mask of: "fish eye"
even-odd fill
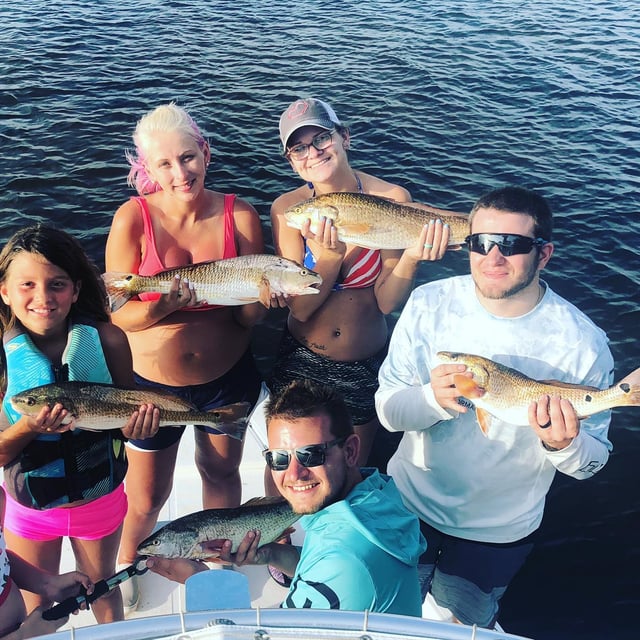
[[[133,275],[131,274],[125,277],[126,282],[127,281],[131,281],[133,277]]]
[[[301,269],[300,273],[304,276],[308,275],[308,273],[309,273],[307,269]]]
[[[152,541],[152,545],[154,546],[158,546],[160,545],[160,541],[159,539],[155,539]]]
[[[35,403],[35,399],[32,397],[28,397],[26,401],[26,404],[29,406],[33,406],[37,403]]]

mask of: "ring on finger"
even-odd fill
[[[433,244],[426,243],[423,245],[425,249],[429,249],[433,248]]]
[[[541,426],[539,427],[545,429],[551,426],[551,420],[549,419],[550,420],[546,423],[542,425],[538,425]]]

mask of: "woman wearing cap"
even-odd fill
[[[416,245],[403,251],[371,250],[338,241],[336,228],[327,219],[314,236],[306,223],[301,231],[288,227],[283,215],[287,208],[311,197],[333,192],[359,192],[403,202],[411,201],[411,196],[405,188],[352,168],[347,157],[350,141],[349,130],[340,121],[331,106],[317,98],[296,99],[280,117],[280,136],[286,157],[294,170],[306,183],[278,197],[272,204],[271,217],[276,251],[283,256],[305,264],[319,273],[323,279],[319,295],[290,298],[286,300],[290,313],[270,382],[271,390],[276,391],[295,378],[309,378],[335,385],[344,396],[362,443],[359,463],[364,464],[368,457],[378,425],[374,403],[378,369],[386,354],[388,331],[385,316],[404,303],[409,295],[419,260],[440,260],[447,248],[449,233],[447,226],[437,223],[425,226]]]

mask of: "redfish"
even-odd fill
[[[580,419],[615,407],[628,406],[640,406],[640,385],[619,382],[607,389],[602,390],[592,387],[555,381],[540,381],[532,379],[518,371],[483,357],[471,354],[442,351],[436,354],[445,363],[465,364],[468,371],[472,372],[473,378],[460,375],[454,375],[454,383],[459,393],[475,405],[478,422],[483,433],[487,434],[491,415],[505,422],[516,425],[529,425],[528,408],[531,402],[539,400],[542,395],[557,396],[570,401]]]
[[[330,219],[337,230],[339,240],[365,248],[397,250],[408,248],[416,243],[425,224],[438,219],[450,227],[449,246],[462,245],[469,232],[468,216],[462,213],[438,211],[427,206],[416,203],[399,203],[383,198],[359,193],[340,192],[325,194],[306,200],[288,208],[284,214],[288,226],[299,229],[308,218],[311,222],[311,231],[315,234],[323,217]]]
[[[176,278],[189,281],[193,286],[198,300],[209,305],[244,305],[260,301],[265,307],[270,308],[271,294],[302,295],[320,293],[316,287],[323,281],[319,274],[288,259],[273,255],[257,254],[200,263],[162,271],[152,276],[145,276],[129,273],[108,272],[103,275],[112,311],[116,311],[132,297],[141,293],[156,293],[165,294],[169,292]]]

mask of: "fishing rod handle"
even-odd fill
[[[43,619],[50,621],[60,619],[71,614],[80,608],[84,602],[89,609],[90,603],[109,592],[110,588],[107,580],[101,580],[94,585],[94,590],[90,595],[86,595],[86,591],[83,586],[80,596],[70,597],[44,611],[42,615]]]

